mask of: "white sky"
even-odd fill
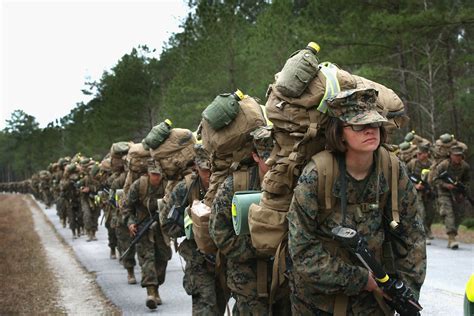
[[[141,44],[157,49],[156,57],[158,57],[163,45],[173,33],[180,31],[179,26],[189,11],[185,0],[168,0],[122,1],[104,0],[100,1],[86,0],[57,0],[47,1],[33,0],[27,1],[1,0],[1,33],[0,129],[5,128],[5,121],[15,109],[21,109],[36,118],[41,127],[45,127],[48,123],[66,115],[81,101],[87,102],[91,98],[82,94],[81,89],[85,88],[84,82],[99,80],[103,72],[113,67],[122,56]]]

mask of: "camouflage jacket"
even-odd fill
[[[331,229],[341,224],[342,220],[340,201],[342,194],[340,177],[334,183],[332,193],[337,199],[336,207],[328,213],[323,206],[318,205],[318,176],[315,162],[310,161],[304,169],[298,181],[287,217],[289,224],[289,251],[293,264],[293,293],[315,313],[319,310],[333,312],[335,295],[349,296],[348,315],[379,315],[383,313],[371,293],[363,290],[368,280],[368,270],[355,258],[342,249],[340,244],[322,236],[331,236]],[[409,181],[404,165],[400,164],[398,185],[399,189],[398,201],[399,205],[400,224],[404,232],[401,238],[406,242],[408,254],[405,258],[394,256],[394,263],[398,274],[417,295],[425,278],[426,266],[426,251],[424,231],[421,218],[415,207],[416,197],[413,184]],[[387,235],[384,224],[384,214],[391,214],[390,196],[383,210],[363,209],[361,203],[376,203],[377,175],[374,168],[367,178],[359,181],[346,174],[347,184],[347,213],[345,226],[353,228],[366,239],[369,248],[377,260],[382,263],[382,244]],[[379,193],[382,194],[389,191],[389,185],[382,172],[379,176]]]
[[[197,200],[202,200],[206,192],[197,174],[193,173],[188,175],[182,180],[176,184],[170,194],[168,200],[160,211],[160,222],[165,233],[172,238],[178,238],[177,233],[184,233],[184,227],[179,227],[179,229],[172,224],[168,218],[169,213],[173,206],[178,207],[182,206],[186,207],[191,205],[192,201]],[[185,199],[187,194],[187,202]]]
[[[415,158],[414,158],[407,163],[407,170],[409,174],[413,174],[421,178],[421,173],[423,169],[429,169],[433,166],[433,162],[430,158],[425,162],[421,162],[421,161]],[[425,180],[427,179],[422,179]]]
[[[448,158],[439,163],[436,168],[435,175],[437,178],[441,173],[445,171],[457,182],[459,182],[466,186],[468,192],[469,192],[470,172],[470,167],[468,163],[463,160],[460,165],[456,165],[452,164],[450,159]],[[436,179],[435,183],[438,189],[438,195],[450,196],[450,191],[445,188],[445,182],[440,179]]]
[[[157,199],[164,197],[164,190],[166,183],[163,179],[157,187],[153,186],[149,184],[148,176],[143,176],[132,183],[124,204],[124,209],[121,211],[124,218],[124,222],[127,223],[127,226],[134,224],[138,224],[139,222],[152,216],[153,213],[157,211]],[[145,185],[145,191],[142,196],[140,192],[140,186]]]
[[[256,251],[252,245],[250,235],[236,235],[233,226],[232,215],[231,210],[234,191],[233,175],[229,175],[220,186],[213,201],[211,209],[211,214],[209,222],[209,232],[211,237],[218,248],[228,261],[238,261],[243,262],[256,257]],[[261,189],[257,166],[249,168],[250,175],[250,185],[246,190],[259,190]]]

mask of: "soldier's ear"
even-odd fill
[[[253,160],[257,163],[261,160],[257,153],[253,152],[252,151],[252,156]]]

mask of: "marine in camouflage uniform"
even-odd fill
[[[421,181],[414,184],[417,191],[417,208],[421,214],[421,215],[424,220],[425,231],[428,239],[432,239],[433,237],[431,230],[431,226],[435,217],[436,207],[435,203],[436,199],[436,195],[434,189],[429,186],[428,181],[429,172],[435,162],[429,158],[430,147],[428,144],[418,145],[417,157],[411,160],[407,165],[407,170],[409,174],[414,176]]]
[[[112,208],[112,215],[111,226],[115,228],[115,232],[117,241],[117,246],[120,254],[124,253],[130,245],[132,238],[129,233],[129,230],[120,210],[123,201],[115,201],[116,206]],[[115,172],[110,176],[114,178],[111,185],[111,194],[116,195],[117,190],[122,190],[125,182],[127,172],[124,169],[124,160],[112,157],[111,162],[112,169]],[[122,263],[128,274],[127,277],[128,284],[136,284],[136,279],[134,273],[134,268],[136,264],[135,255],[135,247],[133,247],[126,256],[122,259]]]
[[[77,238],[80,236],[83,225],[82,215],[80,207],[80,197],[78,187],[80,179],[80,167],[77,163],[72,163],[67,166],[63,178],[60,183],[61,195],[64,200],[66,209],[67,217],[69,222],[69,226],[73,234],[73,238]]]
[[[220,283],[220,279],[216,275],[215,260],[199,251],[196,242],[192,239],[186,239],[179,244],[178,250],[180,255],[184,258],[186,263],[183,280],[183,286],[187,294],[192,296],[192,315],[224,315],[226,305],[228,298]],[[194,149],[196,154],[195,159],[195,164],[196,172],[189,174],[173,188],[168,202],[160,212],[160,221],[164,232],[169,236],[176,239],[184,236],[184,222],[177,223],[170,214],[170,209],[183,212],[181,220],[185,217],[186,213],[190,217],[190,207],[194,200],[202,200],[209,186],[210,168],[209,157],[201,144],[195,144]]]
[[[209,225],[209,233],[214,242],[227,261],[226,270],[227,285],[236,301],[232,311],[232,315],[270,315],[269,297],[260,297],[257,290],[257,269],[259,258],[256,250],[252,245],[250,234],[236,235],[233,225],[232,216],[232,200],[235,192],[234,185],[234,174],[230,174],[224,181],[219,188],[212,204]],[[248,187],[243,189],[261,191],[261,181],[268,170],[268,166],[264,163],[273,148],[273,140],[269,131],[264,128],[260,128],[253,132],[254,141],[257,145],[252,157],[258,165],[244,166],[240,168],[248,168]],[[289,303],[283,300],[277,302],[273,307],[273,314],[289,315]],[[267,271],[271,271],[271,262],[265,259],[261,259],[264,265],[267,265]],[[268,275],[264,277],[268,283],[270,279]]]
[[[61,157],[55,165],[54,168],[54,172],[52,175],[53,181],[53,195],[56,202],[56,206],[57,214],[60,219],[63,228],[65,228],[67,219],[65,203],[64,199],[61,195],[60,183],[64,173],[64,167],[67,163],[67,159]]]
[[[113,194],[111,191],[111,186],[114,181],[120,174],[120,172],[112,172],[111,165],[111,161],[110,157],[105,157],[100,164],[100,169],[99,173],[101,180],[99,181],[101,184],[101,190],[104,192],[101,201],[104,214],[104,224],[107,230],[108,240],[108,245],[110,249],[110,259],[116,259],[117,237],[115,229],[116,225],[114,220],[115,206],[115,202]]]
[[[457,249],[459,245],[455,238],[457,234],[459,226],[462,220],[467,201],[465,196],[460,193],[458,189],[453,185],[445,182],[442,179],[438,178],[443,172],[447,172],[457,183],[460,183],[466,186],[469,193],[470,167],[464,160],[465,149],[460,146],[456,145],[450,148],[450,157],[437,165],[435,176],[435,183],[438,190],[438,203],[441,217],[443,218],[448,236],[448,248]]]
[[[82,171],[82,178],[80,190],[80,198],[85,232],[88,237],[86,241],[93,241],[97,240],[95,235],[98,228],[98,218],[100,214],[100,209],[95,202],[95,195],[97,194],[99,183],[94,177],[98,171],[98,167],[93,160],[86,158],[81,159]],[[94,175],[92,172],[94,169]]]
[[[364,179],[356,180],[345,167],[337,178],[333,179],[333,188],[325,186],[334,202],[332,206],[324,205],[325,195],[319,191],[318,172],[329,163],[322,158],[328,157],[334,160],[333,153],[326,151],[315,156],[305,167],[298,181],[287,217],[289,224],[289,251],[293,264],[291,275],[291,294],[292,312],[296,315],[332,315],[337,309],[348,315],[385,315],[371,291],[377,292],[378,287],[367,269],[332,238],[331,230],[340,225],[354,229],[367,241],[369,250],[388,273],[392,273],[403,280],[414,292],[417,297],[425,277],[426,267],[426,257],[425,236],[421,217],[416,209],[416,196],[413,184],[409,180],[403,163],[399,163],[398,192],[398,201],[401,232],[399,236],[407,245],[403,250],[403,256],[393,253],[382,261],[382,253],[388,253],[388,248],[382,245],[388,235],[387,216],[392,217],[390,202],[385,203],[381,201],[391,201],[390,185],[383,172],[377,173],[377,155],[386,149],[379,149],[374,157],[372,165],[366,172]],[[334,138],[341,144],[349,144],[342,137],[359,133],[359,141],[377,133],[375,126],[365,125],[387,121],[375,111],[375,90],[367,90],[345,91],[328,100],[328,114],[337,118],[331,118],[330,124],[337,126]],[[341,207],[341,197],[347,197],[346,217],[344,222]],[[348,166],[350,162],[338,145],[332,145],[335,151],[342,154]],[[356,125],[363,125],[360,131],[344,131],[344,126],[351,128]],[[372,141],[370,149],[377,144]],[[375,209],[369,205],[379,205]],[[327,132],[333,127],[328,125]],[[370,155],[369,150],[363,153]],[[330,141],[332,135],[327,135]]]
[[[151,309],[156,309],[157,305],[161,305],[161,300],[158,290],[159,286],[163,284],[165,280],[166,270],[167,264],[170,259],[172,254],[171,249],[164,240],[160,225],[159,223],[155,223],[149,230],[147,234],[140,239],[136,248],[139,262],[142,272],[141,286],[147,289],[147,294],[146,305]],[[144,175],[132,183],[125,202],[123,212],[123,216],[129,228],[130,233],[134,235],[139,231],[158,209],[157,200],[162,198],[164,195],[166,183],[162,178],[162,169],[150,158],[148,170],[148,175]]]

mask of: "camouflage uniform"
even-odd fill
[[[111,193],[111,188],[113,183],[118,176],[121,174],[117,172],[109,175],[105,182],[104,188],[107,189],[112,196],[108,195],[108,199],[104,206],[105,226],[107,230],[108,238],[108,245],[111,250],[111,254],[115,254],[115,250],[118,246],[117,236],[116,231],[116,221],[114,218],[116,212],[116,208],[112,205],[112,201],[114,198],[112,191]]]
[[[119,207],[113,207],[112,223],[111,224],[115,229],[116,236],[118,249],[120,254],[123,254],[130,245],[132,238],[129,233],[128,227],[120,211]],[[136,264],[135,257],[135,246],[122,260],[123,266],[128,270],[133,269]],[[123,171],[115,178],[111,186],[111,191],[114,192],[123,188],[124,182],[125,184],[126,173],[127,172]]]
[[[446,228],[446,233],[449,235],[457,235],[458,228],[462,220],[464,213],[464,209],[466,205],[466,201],[465,197],[455,190],[450,191],[445,186],[447,185],[440,179],[436,179],[435,183],[438,190],[438,203],[441,217],[443,218]],[[454,165],[449,158],[440,163],[436,168],[436,175],[439,175],[446,170],[450,176],[456,181],[462,183],[467,186],[469,185],[470,177],[470,167],[464,160],[458,165]]]
[[[87,162],[84,164],[89,164],[89,166],[84,165],[85,171],[83,174],[82,185],[80,190],[81,202],[81,208],[83,216],[84,228],[88,237],[87,241],[96,240],[95,234],[98,228],[98,220],[100,213],[100,208],[95,204],[95,200],[94,198],[97,193],[99,184],[93,177],[91,173],[91,163],[93,167],[95,162]],[[83,192],[84,188],[88,188],[88,192]]]
[[[268,298],[262,298],[258,297],[257,288],[257,254],[255,249],[252,245],[250,235],[236,235],[234,230],[231,211],[232,207],[232,201],[234,194],[234,177],[230,174],[221,185],[218,190],[212,205],[211,210],[212,210],[209,222],[209,232],[211,237],[220,251],[225,256],[227,263],[227,285],[230,289],[236,301],[232,313],[234,315],[265,315],[269,313],[268,308]],[[248,189],[257,191],[261,190],[257,167],[251,166],[249,170],[251,180]]]
[[[398,255],[394,252],[389,260],[382,260],[382,255],[387,248],[382,245],[388,235],[387,217],[391,219],[390,192],[389,184],[383,173],[378,174],[374,166],[364,180],[356,180],[347,172],[336,178],[331,191],[336,204],[332,209],[326,210],[326,205],[320,205],[318,193],[318,163],[326,164],[318,158],[333,154],[326,152],[313,157],[305,167],[298,181],[288,213],[289,231],[289,251],[293,264],[291,276],[291,288],[292,312],[296,315],[329,315],[334,313],[335,307],[344,308],[347,315],[385,315],[371,292],[363,291],[368,282],[368,270],[355,258],[350,256],[340,244],[332,239],[331,229],[341,224],[356,230],[367,241],[369,250],[373,253],[376,260],[390,273],[394,273],[400,278],[418,295],[425,277],[426,267],[426,253],[425,238],[422,220],[416,209],[416,197],[413,185],[409,180],[404,165],[400,162],[398,184],[398,203],[401,229],[403,233],[399,237],[407,244],[405,256]],[[371,101],[373,94],[369,91],[354,92],[345,91],[328,102],[329,114],[338,118],[348,124],[360,125],[387,121],[375,112],[375,98]],[[361,206],[378,203],[377,196],[381,196],[380,202],[384,200],[384,193],[387,201],[383,207],[374,209]],[[341,198],[347,196],[346,219],[342,224]],[[339,304],[338,298],[347,298],[347,304]],[[345,177],[346,189],[343,189],[342,177]],[[389,268],[390,263],[394,265],[395,271]],[[334,106],[339,111],[332,111]]]
[[[178,248],[179,254],[185,259],[186,263],[183,280],[183,286],[187,294],[192,296],[192,315],[224,315],[227,299],[225,293],[221,286],[219,278],[216,277],[215,263],[198,250],[196,243],[193,239],[186,239],[180,243]],[[184,233],[184,227],[177,227],[172,224],[166,225],[169,211],[172,206],[176,207],[189,205],[195,200],[202,200],[205,194],[205,190],[197,174],[190,174],[176,185],[172,191],[168,202],[165,209],[160,211],[160,221],[165,232],[172,238],[180,238]],[[190,212],[189,207],[183,212]],[[188,195],[188,201],[186,201],[186,195]]]
[[[150,230],[148,236],[141,239],[137,245],[137,251],[140,265],[142,269],[142,279],[141,284],[143,288],[150,285],[158,286],[164,283],[167,263],[171,256],[171,248],[164,242],[161,230],[160,225],[155,225]],[[124,218],[127,222],[127,226],[134,224],[139,224],[138,229],[150,218],[150,214],[157,211],[157,199],[162,198],[164,193],[165,184],[163,180],[158,187],[151,186],[148,182],[148,176],[143,176],[131,185],[130,190],[127,197],[125,209],[123,210]],[[146,191],[144,197],[140,197],[140,182],[145,180],[146,186]]]
[[[60,183],[62,197],[63,197],[70,229],[71,229],[74,238],[80,236],[80,230],[83,226],[81,210],[80,209],[80,199],[79,192],[77,188],[77,184],[80,179],[79,175],[78,170],[74,170],[65,172],[64,176]],[[70,164],[65,168],[75,169],[74,164]]]
[[[47,208],[51,207],[51,205],[53,201],[51,189],[51,174],[49,171],[45,170],[41,170],[40,173],[40,180],[39,187],[41,199],[45,204]]]
[[[435,216],[436,208],[435,204],[436,198],[434,190],[431,188],[427,189],[425,186],[425,190],[419,191],[417,189],[417,207],[423,220],[425,231],[428,237],[432,236],[431,230],[431,226],[433,222]],[[417,158],[413,158],[407,165],[407,169],[408,173],[416,176],[417,178],[422,180],[426,183],[428,183],[427,175],[422,175],[422,170],[429,170],[432,166],[434,162],[429,159],[426,161],[421,161]]]
[[[139,262],[142,272],[141,286],[148,289],[152,287],[153,294],[157,288],[164,283],[165,279],[167,263],[171,258],[172,253],[170,248],[165,241],[159,223],[155,223],[150,229],[147,234],[140,239],[136,248]],[[127,222],[127,227],[134,224],[138,224],[138,231],[149,220],[153,213],[158,211],[157,199],[163,198],[166,184],[163,179],[157,187],[150,184],[148,175],[144,175],[137,180],[131,185],[125,204],[123,212],[124,218]],[[155,303],[153,307],[149,308],[156,308]]]

